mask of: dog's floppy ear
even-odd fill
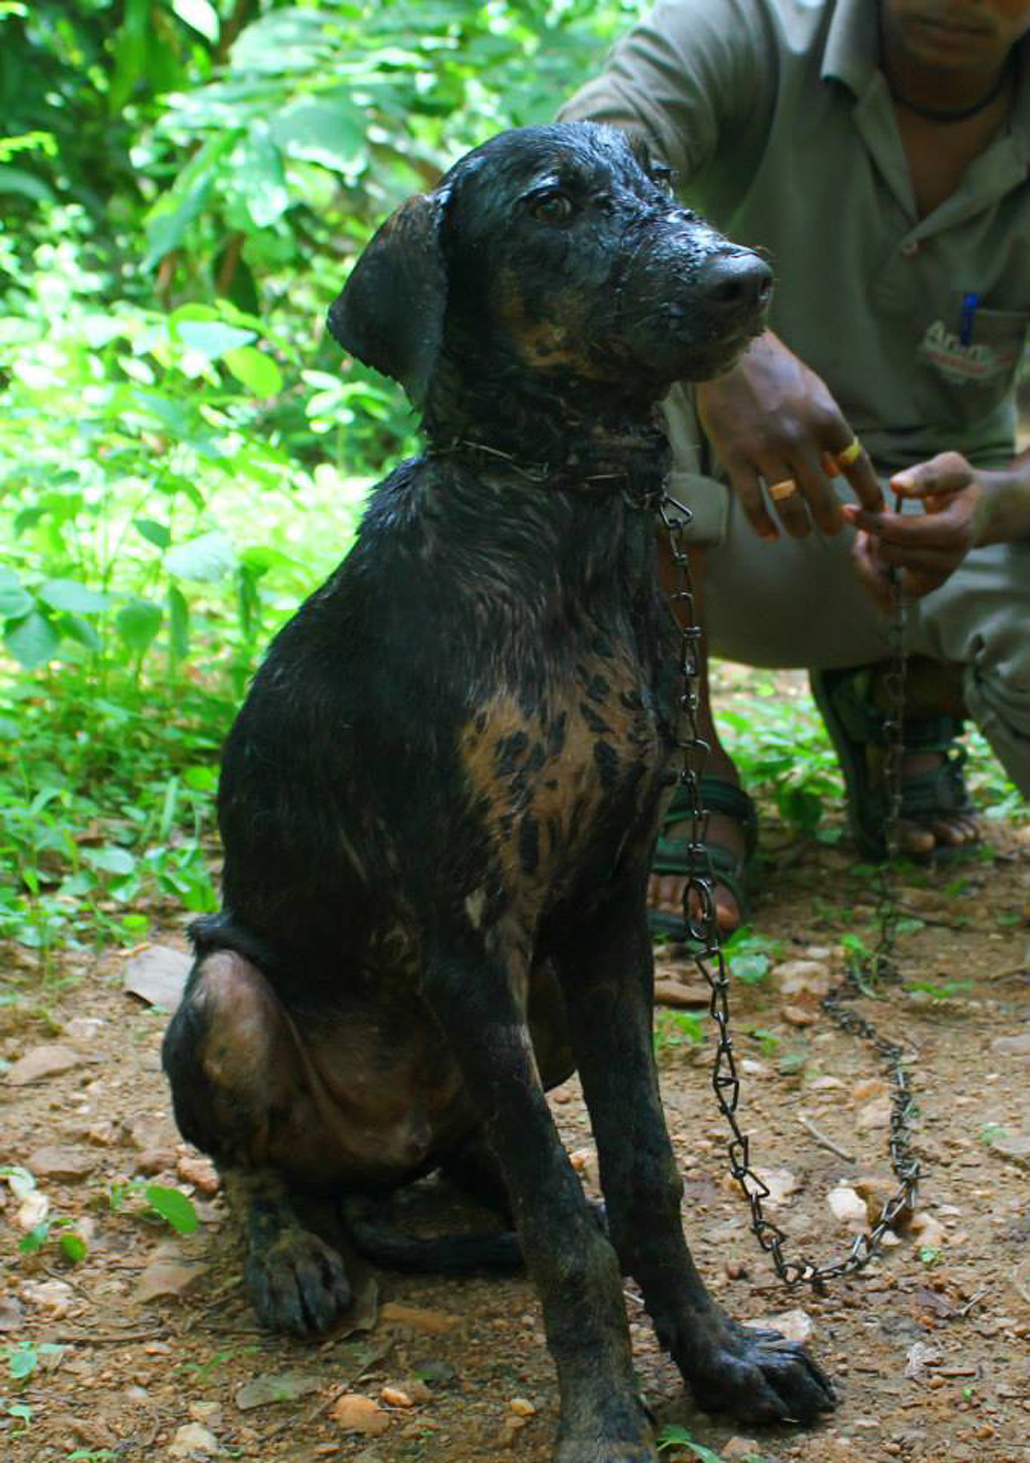
[[[441,343],[446,294],[446,279],[439,239],[439,228],[446,194],[439,190],[431,194],[414,196],[397,209],[378,230],[358,260],[344,288],[328,313],[328,328],[342,347],[366,364],[400,382],[416,408],[422,406]]]

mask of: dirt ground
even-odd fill
[[[238,1237],[206,1166],[177,1140],[158,1057],[165,1015],[122,990],[132,951],[68,956],[59,974],[75,979],[36,1004],[0,1005],[1,1162],[29,1168],[49,1205],[51,1236],[36,1254],[18,1255],[30,1194],[0,1185],[0,1453],[13,1460],[207,1458],[384,1463],[502,1459],[546,1463],[556,1421],[556,1391],[534,1296],[525,1278],[448,1281],[382,1273],[366,1277],[352,1325],[314,1345],[274,1338],[256,1328],[242,1291]],[[840,1409],[818,1432],[737,1430],[692,1408],[673,1367],[659,1352],[630,1281],[626,1291],[641,1387],[662,1426],[677,1424],[717,1454],[766,1460],[1030,1460],[1030,829],[990,824],[988,852],[942,870],[905,870],[899,888],[908,926],[901,942],[901,983],[858,1007],[905,1048],[918,1105],[914,1138],[925,1172],[916,1222],[859,1278],[835,1285],[826,1296],[784,1292],[749,1234],[746,1209],[727,1181],[724,1136],[707,1077],[712,1045],[692,1042],[689,1018],[659,1014],[658,1048],[666,1110],[685,1178],[684,1220],[699,1266],[721,1301],[741,1319],[786,1313],[840,1386]],[[823,1259],[844,1251],[857,1227],[854,1181],[887,1178],[884,1089],[874,1055],[828,1022],[817,994],[842,971],[841,935],[872,933],[871,885],[848,847],[800,840],[767,821],[763,891],[754,926],[783,943],[766,978],[734,992],[736,1047],[746,1085],[741,1118],[778,1201],[769,1211],[805,1255]],[[147,1215],[139,1191],[118,1189],[132,1178],[183,1188],[201,1217],[196,1233],[182,1237]],[[589,1124],[575,1082],[552,1094],[556,1119],[588,1189],[597,1187]],[[662,954],[659,973],[689,1003],[694,967]],[[171,908],[152,943],[184,950],[183,919]],[[74,1266],[61,1255],[61,1234],[82,1235],[89,1252]],[[453,1202],[429,1189],[426,1207],[449,1214]],[[25,1056],[51,1070],[22,1082]],[[18,973],[24,956],[6,950],[7,974]],[[270,1375],[265,1392],[240,1389]]]

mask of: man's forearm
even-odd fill
[[[974,514],[974,544],[978,547],[990,544],[1030,541],[1030,449],[1020,454],[1004,469],[983,471],[979,474],[983,489]]]

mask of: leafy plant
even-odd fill
[[[1008,1132],[1004,1125],[990,1123],[983,1125],[979,1133],[979,1140],[985,1144],[990,1145],[998,1138],[1004,1138],[1008,1136]]]
[[[654,1038],[654,1046],[656,1053],[686,1045],[691,1046],[703,1045],[706,1039],[706,1022],[704,1017],[693,1013],[660,1009],[656,1014]]]
[[[783,946],[781,941],[754,932],[750,926],[745,925],[738,928],[723,945],[723,952],[727,959],[732,977],[743,984],[750,985],[759,984],[769,972],[773,960],[782,956]]]
[[[187,1235],[196,1231],[199,1221],[195,1207],[190,1199],[178,1189],[141,1180],[131,1180],[125,1183],[112,1184],[108,1197],[111,1210],[119,1211],[127,1199],[142,1199],[144,1203],[143,1213],[147,1217],[154,1217],[166,1223],[178,1234]]]
[[[214,796],[218,751],[264,642],[348,549],[369,483],[415,445],[414,418],[399,388],[342,355],[321,326],[326,308],[372,229],[409,193],[431,187],[459,153],[506,125],[546,121],[643,7],[642,0],[431,0],[321,0],[84,0],[0,0],[0,76],[7,134],[0,139],[0,900],[0,935],[36,952],[42,977],[55,980],[53,953],[63,945],[137,942],[169,906],[201,912],[213,908]],[[724,724],[743,774],[799,833],[832,839],[824,814],[841,799],[839,773],[821,722],[806,700],[785,700],[764,676],[746,713],[728,706]],[[1016,795],[975,737],[970,770],[981,796],[1010,811]],[[764,952],[738,950],[738,980],[756,976]]]
[[[229,1347],[215,1352],[205,1362],[185,1362],[178,1365],[177,1370],[188,1373],[194,1385],[203,1387],[213,1380],[216,1372],[231,1361],[256,1353],[259,1349],[254,1344]],[[285,1400],[289,1400],[291,1394],[287,1393]]]
[[[782,1040],[780,1036],[770,1030],[762,1028],[753,1028],[748,1031],[748,1036],[759,1042],[762,1055],[768,1058],[775,1057]]]
[[[765,790],[772,798],[783,822],[801,835],[821,835],[821,841],[834,842],[841,836],[839,830],[820,828],[828,806],[840,801],[841,785],[836,758],[820,717],[809,701],[787,701],[776,695],[774,687],[771,694],[750,704],[746,712],[721,708],[719,716],[720,730],[726,729],[728,746],[747,787]]]
[[[43,1216],[22,1238],[18,1245],[18,1253],[27,1255],[36,1253],[52,1238],[56,1238],[61,1255],[72,1264],[78,1263],[85,1258],[88,1248],[86,1241],[77,1228],[74,1220],[66,1216],[55,1216],[50,1212],[45,1198],[41,1205]],[[6,1181],[16,1199],[24,1201],[38,1192],[37,1180],[30,1171],[20,1166],[0,1167],[0,1177]]]
[[[9,1378],[22,1385],[31,1378],[38,1368],[42,1357],[60,1355],[67,1348],[53,1343],[42,1343],[38,1345],[25,1341],[5,1348],[5,1357]]]
[[[918,991],[928,995],[935,1001],[943,1001],[953,999],[969,993],[975,989],[973,982],[963,980],[947,981],[919,980],[921,981],[905,981],[904,989],[911,991]]]
[[[857,973],[862,973],[872,968],[873,950],[861,937],[852,932],[845,932],[840,939],[841,947],[850,969]]]
[[[667,1424],[658,1435],[657,1446],[660,1453],[672,1449],[685,1449],[703,1463],[722,1463],[721,1456],[711,1449],[695,1440],[689,1430],[677,1424]],[[743,1459],[741,1463],[763,1463],[759,1455],[749,1455]]]
[[[11,1435],[16,1438],[29,1428],[33,1415],[33,1408],[25,1403],[17,1402],[10,1402],[0,1397],[0,1410],[21,1425]]]
[[[57,0],[0,2],[0,70],[8,135],[0,140],[0,717],[0,934],[36,951],[45,978],[61,944],[138,941],[163,901],[201,913],[216,903],[210,875],[216,755],[263,642],[348,548],[369,480],[414,443],[412,414],[397,387],[342,356],[318,323],[373,226],[407,193],[428,186],[461,150],[508,123],[548,117],[638,8],[621,0],[526,0],[501,8],[463,0],[284,6],[281,0],[95,0],[71,9]]]

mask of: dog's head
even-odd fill
[[[584,122],[506,131],[459,160],[431,194],[413,197],[393,214],[369,243],[329,314],[329,328],[341,345],[365,363],[401,382],[415,406],[424,407],[443,352],[460,351],[465,373],[518,374],[627,386],[627,394],[657,399],[677,379],[704,379],[725,370],[762,324],[771,288],[771,270],[755,255],[730,243],[672,197],[666,170],[652,164],[645,148],[614,129]]]

